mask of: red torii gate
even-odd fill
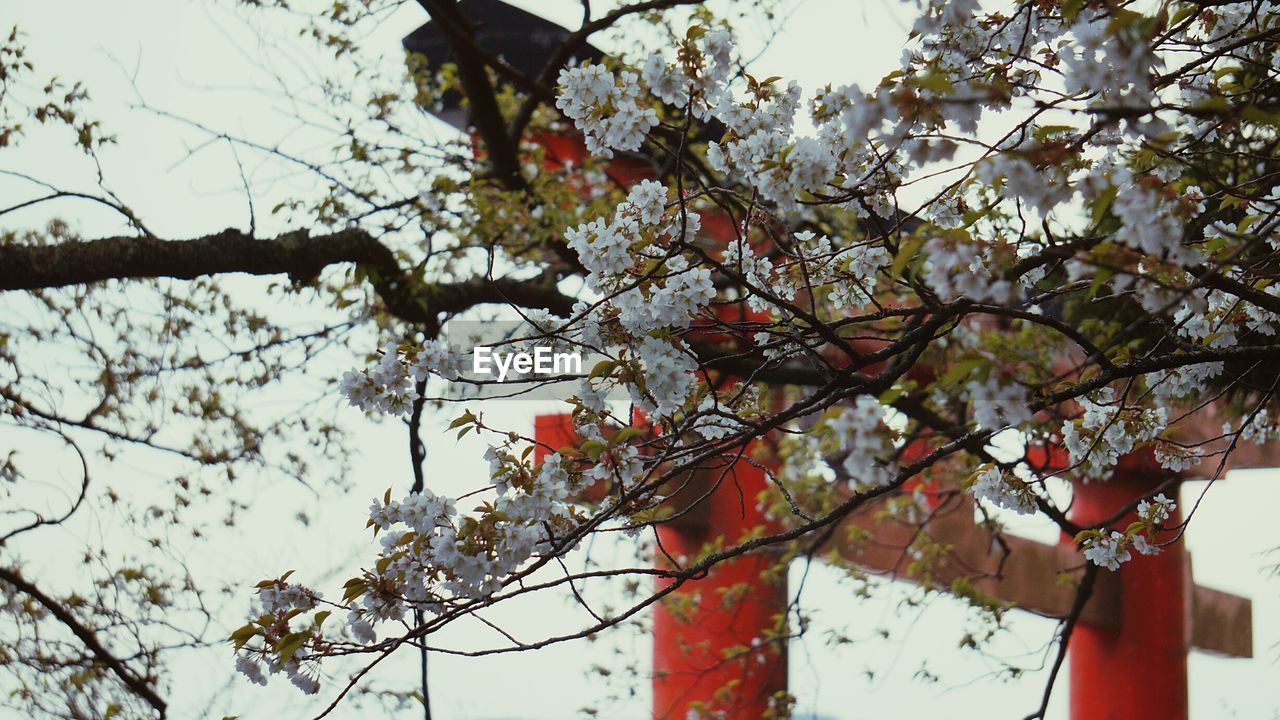
[[[1136,556],[1117,572],[1102,570],[1073,632],[1069,656],[1071,720],[1187,719],[1187,654],[1192,647],[1227,657],[1252,657],[1252,613],[1249,599],[1192,584],[1190,557],[1180,539],[1155,556]],[[731,708],[730,718],[766,718],[787,688],[787,651],[776,643],[756,644],[784,627],[788,602],[785,573],[777,572],[767,554],[747,554],[716,566],[705,578],[687,582],[657,605],[654,614],[653,717],[684,720],[690,709]],[[837,529],[829,548],[869,571],[907,580],[907,548],[918,531],[951,548],[946,566],[935,569],[935,581],[968,577],[977,589],[1014,606],[1049,618],[1069,616],[1077,592],[1057,581],[1061,572],[1082,568],[1086,561],[1070,536],[1053,546],[1009,535],[1001,537],[1010,552],[992,552],[997,543],[991,532],[975,524],[973,501],[966,496],[953,500],[952,507],[936,507],[925,526],[876,522],[878,503],[849,516],[865,537],[859,543]],[[734,541],[758,529],[775,530],[780,526],[751,501],[769,486],[765,468],[742,458],[723,470],[689,479],[672,498],[677,518],[657,525],[658,540],[667,555],[694,557],[709,543]],[[1089,527],[1158,490],[1178,487],[1146,452],[1124,457],[1108,482],[1075,483],[1070,520]],[[545,135],[538,138],[548,166],[581,165],[586,151],[578,137]],[[576,445],[570,415],[537,415],[534,439],[552,448]],[[626,186],[653,177],[650,164],[624,158],[609,163],[610,179]],[[737,236],[731,220],[716,214],[704,213],[703,234],[725,244]],[[1233,468],[1275,466],[1273,452],[1236,449]],[[1038,466],[1061,469],[1067,466],[1060,449],[1041,450]],[[742,454],[748,458],[764,439],[755,439]],[[1137,518],[1132,512],[1116,525],[1121,528]],[[1166,523],[1175,526],[1182,518],[1177,510]],[[549,451],[538,448],[538,461]]]
[[[1136,556],[1117,572],[1101,571],[1072,635],[1069,655],[1071,720],[1187,719],[1187,654],[1192,647],[1228,657],[1252,657],[1252,619],[1249,599],[1192,584],[1190,558],[1180,539],[1155,556]],[[776,643],[757,644],[784,626],[788,601],[786,579],[766,554],[748,554],[718,565],[704,578],[687,582],[657,605],[654,615],[653,717],[683,720],[690,709],[731,708],[731,718],[765,718],[787,687],[786,651]],[[1008,535],[1001,537],[1009,552],[997,551],[993,533],[975,524],[973,501],[963,495],[934,510],[925,525],[877,522],[879,503],[853,513],[846,521],[860,527],[861,541],[837,529],[829,549],[870,571],[908,580],[906,550],[918,531],[951,548],[946,565],[933,569],[938,583],[965,577],[981,592],[1038,615],[1061,618],[1071,613],[1077,590],[1058,581],[1061,572],[1081,569],[1087,561],[1069,536],[1054,546]],[[754,531],[779,529],[752,500],[769,486],[765,467],[741,458],[726,469],[688,479],[671,499],[676,518],[657,525],[658,540],[667,555],[694,557],[709,543],[734,541]],[[1075,483],[1070,520],[1090,527],[1157,491],[1178,487],[1145,451],[1124,457],[1107,482]],[[576,445],[570,415],[542,415],[535,418],[535,440],[552,448]],[[549,135],[538,138],[549,165],[581,164],[586,152],[578,138]],[[608,166],[611,179],[625,185],[652,177],[649,164],[621,158]],[[732,223],[720,215],[704,214],[703,234],[725,243],[737,236]],[[1236,450],[1233,467],[1269,467],[1275,464],[1268,452]],[[1037,466],[1064,470],[1066,463],[1061,449],[1040,449]],[[748,458],[764,439],[755,439],[743,451]],[[1122,528],[1137,518],[1132,512],[1116,525]],[[1175,526],[1182,518],[1177,510],[1166,523]]]
[[[1069,642],[1071,720],[1187,719],[1187,654],[1192,647],[1228,657],[1252,657],[1252,619],[1249,599],[1192,584],[1189,554],[1180,539],[1156,556],[1137,556],[1117,572],[1101,571]],[[731,709],[731,718],[767,718],[787,689],[787,652],[775,642],[760,642],[785,626],[788,599],[785,572],[778,572],[768,554],[747,554],[716,566],[705,578],[687,582],[656,606],[654,613],[653,717],[684,720],[690,709]],[[1079,570],[1087,562],[1070,536],[1053,546],[1005,534],[1001,552],[991,532],[975,524],[973,500],[963,495],[934,510],[925,525],[877,522],[879,503],[855,512],[845,521],[861,528],[858,542],[839,529],[831,536],[830,549],[867,570],[907,580],[908,548],[918,531],[951,548],[946,565],[934,569],[936,582],[968,578],[978,590],[1031,613],[1059,618],[1070,615],[1077,590],[1058,581],[1061,572]],[[675,518],[657,525],[658,540],[667,556],[693,557],[715,541],[732,542],[752,532],[780,528],[752,501],[768,487],[767,468],[742,458],[725,469],[686,479],[670,500]],[[1158,490],[1178,487],[1146,452],[1124,457],[1108,482],[1075,483],[1070,520],[1090,527]],[[534,439],[551,448],[577,445],[570,415],[537,415]],[[586,152],[578,138],[549,135],[538,138],[549,165],[580,164]],[[648,164],[624,159],[609,164],[610,178],[624,186],[652,176]],[[710,239],[727,242],[737,236],[731,221],[714,214],[704,214],[703,231]],[[1268,467],[1274,464],[1265,452],[1236,452],[1234,467]],[[1060,449],[1041,450],[1037,465],[1063,470],[1067,465]],[[742,452],[748,458],[765,439],[755,439]],[[1123,527],[1137,518],[1133,511],[1116,525]],[[1176,510],[1166,523],[1175,526],[1182,518]],[[538,448],[539,461],[549,451]]]
[[[1180,538],[1156,556],[1136,556],[1117,572],[1101,570],[1072,635],[1069,655],[1071,720],[1187,720],[1187,654],[1192,647],[1227,657],[1252,657],[1252,603],[1246,598],[1192,584],[1190,557]],[[718,565],[703,578],[685,583],[656,606],[654,613],[653,717],[684,720],[690,709],[730,708],[729,718],[767,718],[787,688],[787,652],[775,642],[758,643],[784,627],[788,602],[785,572],[777,572],[767,554],[747,554]],[[845,521],[860,527],[863,541],[852,541],[848,532],[833,533],[830,549],[867,570],[907,580],[907,548],[920,530],[951,548],[946,566],[934,569],[937,582],[967,577],[978,590],[1021,609],[1057,619],[1071,614],[1076,589],[1058,582],[1060,573],[1081,568],[1087,562],[1070,536],[1053,546],[1009,535],[1001,537],[1010,552],[996,552],[993,533],[975,524],[973,501],[965,495],[937,508],[924,526],[877,522],[878,503],[856,512]],[[709,543],[734,541],[754,531],[779,529],[752,500],[769,486],[765,468],[743,458],[727,468],[687,480],[670,500],[677,518],[657,525],[658,541],[670,557],[695,557]],[[1070,520],[1089,527],[1158,490],[1178,487],[1146,452],[1124,457],[1108,482],[1075,483]],[[586,152],[579,138],[545,134],[539,138],[548,166],[581,165]],[[577,445],[570,415],[537,415],[534,439],[552,448]],[[625,186],[653,177],[649,164],[624,158],[609,163],[609,178]],[[724,243],[737,236],[731,221],[715,214],[703,214],[703,234]],[[1267,451],[1235,450],[1233,468],[1275,466]],[[1062,470],[1066,464],[1059,449],[1042,450],[1038,465]],[[764,439],[755,439],[742,454],[748,458]],[[1116,525],[1121,528],[1137,518],[1132,512]],[[1175,526],[1182,518],[1177,510],[1166,523]],[[538,461],[549,451],[538,448]]]
[[[1188,553],[1180,540],[1155,557],[1137,556],[1116,572],[1101,571],[1070,642],[1070,703],[1072,720],[1153,718],[1183,720],[1187,717],[1187,652],[1193,647],[1230,657],[1252,657],[1251,603],[1245,598],[1193,585]],[[788,599],[785,572],[778,572],[767,554],[744,555],[715,566],[706,577],[687,582],[656,607],[654,617],[653,717],[684,720],[690,708],[730,708],[732,718],[767,718],[776,698],[786,691],[786,648],[775,643],[753,644],[784,626]],[[923,525],[876,521],[877,505],[859,509],[844,521],[859,527],[863,542],[851,541],[849,532],[834,532],[828,549],[867,569],[896,578],[906,577],[908,561],[904,550],[920,530],[951,548],[938,581],[969,577],[978,590],[1025,610],[1051,617],[1064,617],[1071,611],[1076,591],[1057,582],[1059,574],[1086,562],[1070,537],[1052,545],[1004,535],[1007,556],[993,552],[993,534],[973,522],[973,501],[963,495],[941,504],[935,500],[931,518]],[[662,548],[673,557],[697,555],[705,545],[722,540],[731,542],[759,528],[777,528],[752,501],[768,486],[765,468],[741,459],[726,470],[689,479],[669,501],[682,511],[656,528]],[[486,20],[475,41],[535,73],[568,31],[497,0],[473,0],[468,4]],[[1108,482],[1076,485],[1070,518],[1089,527],[1151,492],[1169,477],[1140,454],[1125,458]],[[539,462],[551,448],[577,444],[569,415],[541,415],[534,420]],[[586,151],[577,137],[539,136],[547,167],[581,164]],[[406,49],[425,54],[434,66],[448,59],[450,45],[430,22],[404,39]],[[621,157],[609,165],[608,176],[623,185],[652,177],[650,164]],[[725,242],[736,234],[725,217],[704,216],[704,233]],[[457,98],[447,98],[437,116],[465,131],[468,123]],[[1233,454],[1236,467],[1269,467],[1277,464],[1264,452],[1248,456]],[[580,59],[601,57],[600,52],[587,44],[574,53]],[[747,456],[766,439],[756,439],[744,451]]]

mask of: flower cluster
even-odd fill
[[[1126,408],[1114,399],[1110,387],[1097,394],[1097,400],[1082,396],[1078,401],[1085,412],[1078,420],[1064,422],[1061,429],[1063,444],[1069,452],[1071,462],[1079,466],[1084,478],[1101,478],[1106,470],[1115,465],[1121,456],[1158,436],[1166,427],[1166,413],[1163,408],[1149,409]]]
[[[973,300],[993,300],[1006,303],[1015,295],[1016,287],[1010,281],[994,276],[992,272],[993,263],[988,253],[972,245],[957,242],[952,238],[939,235],[929,238],[923,248],[928,261],[925,270],[925,279],[932,291],[945,301],[967,298]]]
[[[564,237],[589,272],[587,283],[594,291],[614,294],[601,313],[616,309],[619,321],[630,334],[639,335],[657,327],[687,328],[692,320],[715,296],[709,268],[692,265],[685,257],[671,253],[669,249],[697,235],[701,220],[696,213],[666,208],[667,189],[658,182],[643,181],[632,189],[626,201],[618,205],[612,220],[597,219],[569,230]]]
[[[877,245],[860,245],[842,250],[834,255],[831,263],[816,262],[814,272],[814,280],[825,281],[839,280],[832,283],[827,297],[837,311],[844,308],[859,309],[873,301],[877,272],[890,265],[892,258],[886,249]],[[794,284],[789,289],[794,293]],[[822,273],[829,272],[829,276]]]
[[[1175,502],[1161,493],[1148,500],[1141,500],[1136,507],[1137,520],[1128,527],[1125,532],[1098,530],[1084,531],[1077,539],[1082,545],[1085,559],[1110,570],[1118,570],[1120,565],[1132,559],[1131,548],[1143,555],[1155,555],[1160,553],[1160,546],[1154,542],[1156,533],[1171,516],[1177,507]]]
[[[1155,444],[1154,451],[1154,456],[1161,467],[1172,472],[1179,473],[1197,466],[1202,462],[1204,451],[1201,447],[1197,446],[1184,447],[1171,442],[1160,442]]]
[[[292,628],[290,622],[302,613],[313,610],[321,600],[321,594],[311,589],[295,584],[287,583],[287,574],[278,579],[264,581],[258,584],[258,598],[261,611],[256,621],[237,630],[230,636],[237,649],[235,668],[253,683],[266,686],[269,675],[284,674],[296,688],[307,694],[315,694],[321,688],[315,674],[315,661],[307,645],[320,635],[320,625],[329,612],[322,610],[312,628]],[[251,650],[245,644],[254,637],[262,637],[264,645],[271,647],[273,651]]]
[[[399,501],[375,500],[370,510],[370,525],[381,532],[383,547],[377,575],[366,580],[367,592],[360,594],[362,607],[356,614],[366,620],[400,619],[407,603],[436,613],[449,598],[482,598],[500,590],[505,577],[540,550],[548,549],[555,540],[551,529],[571,526],[574,517],[567,499],[579,476],[571,475],[560,455],[550,455],[535,471],[517,462],[510,454],[494,448],[491,452],[492,482],[497,499],[481,506],[477,515],[457,516],[454,500],[436,495],[426,488]]]
[[[1034,496],[1022,481],[994,465],[989,465],[980,469],[969,489],[970,494],[976,499],[1013,511],[1020,515],[1034,514],[1037,510]]]
[[[738,385],[719,393],[709,389],[698,406],[693,418],[693,431],[705,439],[712,440],[723,438],[742,431],[746,427],[741,418],[756,413],[761,395],[753,385]]]
[[[886,408],[874,397],[862,395],[857,398],[852,407],[844,407],[833,417],[826,421],[827,430],[835,441],[836,451],[845,453],[842,466],[852,488],[874,488],[883,486],[893,480],[896,474],[896,467],[885,459],[893,448],[893,433],[886,423],[887,415]]]
[[[1087,10],[1080,13],[1068,30],[1075,41],[1062,43],[1066,90],[1070,93],[1094,95],[1092,102],[1098,105],[1150,102],[1152,94],[1151,74],[1158,69],[1159,60],[1147,41],[1145,24],[1128,17],[1126,22],[1109,23],[1110,18],[1098,11]]]
[[[370,369],[346,371],[341,380],[340,389],[351,405],[367,412],[374,411],[397,415],[408,414],[420,396],[416,385],[425,381],[431,373],[448,380],[458,379],[462,371],[462,355],[458,349],[440,340],[430,340],[410,355],[394,343],[385,346],[379,362]]]
[[[1140,520],[1153,524],[1159,524],[1165,522],[1176,508],[1176,503],[1162,493],[1149,500],[1141,500],[1136,508]]]
[[[643,367],[644,389],[633,386],[633,399],[639,408],[667,416],[682,408],[696,387],[696,379],[692,372],[698,368],[687,347],[680,341],[673,342],[646,336],[641,338],[637,349]]]
[[[1180,217],[1152,186],[1153,182],[1135,182],[1118,193],[1113,207],[1124,228],[1118,237],[1122,242],[1155,258],[1165,259],[1183,265],[1194,264],[1202,259],[1182,242],[1182,222]]]
[[[643,66],[642,76],[652,93],[665,104],[677,109],[688,108],[695,118],[706,119],[724,91],[733,67],[732,61],[733,43],[729,32],[722,28],[708,28],[692,26],[680,46],[680,62],[668,63],[661,54],[652,54]]]
[[[974,418],[982,428],[993,430],[1011,426],[1016,427],[1030,422],[1032,418],[1025,389],[1007,380],[1003,381],[994,373],[981,380],[972,380],[967,385],[967,389],[974,414]]]
[[[1222,374],[1224,367],[1223,362],[1209,362],[1184,365],[1176,368],[1149,374],[1146,379],[1156,402],[1164,404],[1198,394],[1208,382]]]
[[[1118,570],[1121,564],[1130,560],[1131,556],[1129,551],[1130,543],[1124,534],[1117,531],[1112,531],[1108,533],[1100,533],[1086,542],[1084,546],[1084,555],[1087,560],[1113,571]]]
[[[599,64],[563,69],[559,77],[560,92],[556,106],[582,130],[589,152],[612,158],[614,150],[631,151],[639,150],[648,132],[660,121],[654,108],[647,107],[638,81],[640,77],[633,72],[625,71],[615,75]]]

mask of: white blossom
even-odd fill
[[[1025,389],[1013,382],[1003,381],[994,373],[988,375],[982,380],[972,380],[966,386],[971,402],[975,419],[983,429],[996,430],[1006,427],[1017,426],[1031,422],[1032,414],[1029,408]]]
[[[1132,539],[1133,548],[1143,555],[1150,556],[1158,555],[1161,551],[1160,546],[1150,543],[1144,534],[1135,534]]]
[[[1032,494],[1020,481],[1010,478],[997,467],[993,465],[979,472],[976,476],[974,484],[968,490],[975,499],[984,501],[1001,508],[1012,510],[1020,515],[1034,514],[1037,508]]]
[[[1176,503],[1162,494],[1158,494],[1149,501],[1143,500],[1137,505],[1137,514],[1141,520],[1154,524],[1164,523],[1176,508]]]
[[[880,487],[892,481],[895,475],[895,468],[882,459],[892,448],[891,436],[885,421],[887,414],[884,407],[876,398],[861,394],[855,401],[853,407],[843,407],[835,417],[827,421],[827,426],[839,449],[846,453],[842,466],[849,479],[850,484],[856,487]]]
[[[1079,464],[1086,479],[1100,477],[1104,471],[1116,464],[1122,456],[1144,443],[1153,439],[1166,427],[1167,415],[1164,408],[1136,410],[1123,408],[1112,399],[1110,388],[1098,395],[1099,402],[1086,397],[1077,398],[1084,412],[1078,421],[1065,420],[1061,429],[1063,444],[1067,449],[1072,463]]]
[[[373,644],[376,640],[377,636],[372,624],[367,621],[360,613],[352,611],[348,616],[347,623],[352,635],[356,641],[366,644]]]
[[[693,391],[696,383],[693,373],[697,366],[682,342],[675,343],[646,336],[640,339],[637,349],[644,370],[645,396],[637,399],[641,406],[650,408],[660,415],[670,415],[680,409]]]
[[[1100,566],[1113,571],[1118,570],[1121,564],[1130,560],[1131,556],[1128,550],[1129,542],[1125,535],[1116,531],[1111,531],[1110,534],[1102,533],[1090,539],[1084,547],[1084,555],[1086,559]]]
[[[563,69],[559,76],[560,93],[555,104],[584,134],[588,151],[606,157],[613,157],[613,150],[634,151],[639,150],[650,129],[660,122],[654,109],[647,106],[639,82],[639,75],[629,71],[623,71],[615,75],[598,63],[583,66]]]
[[[259,663],[244,653],[238,653],[236,656],[235,668],[253,683],[264,686],[267,684],[267,679]]]

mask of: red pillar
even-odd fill
[[[752,554],[717,564],[706,576],[687,581],[654,608],[653,715],[654,719],[685,720],[691,710],[721,711],[726,719],[766,717],[773,698],[787,689],[786,639],[767,641],[755,648],[751,642],[775,636],[780,625],[784,630],[787,601],[786,568],[777,568],[773,554]],[[662,552],[684,564],[694,558],[709,544],[722,538],[725,546],[733,545],[753,527],[775,532],[777,525],[758,508],[757,497],[768,485],[764,470],[743,459],[698,478],[672,501],[680,503],[680,495],[698,498],[718,479],[718,487],[680,519],[657,527]],[[534,437],[552,449],[578,444],[570,414],[537,415]],[[534,456],[540,463],[551,450],[539,446]],[[657,582],[657,590],[668,588],[672,581],[663,578]],[[604,489],[591,489],[587,494],[598,497]]]
[[[706,577],[690,580],[666,597],[654,612],[653,718],[683,720],[687,717],[765,718],[774,698],[787,690],[785,622],[787,601],[786,568],[778,568],[773,553],[747,555],[717,564]],[[697,514],[707,521],[659,525],[657,531],[662,551],[684,564],[697,556],[707,544],[723,539],[722,546],[733,546],[752,528],[778,529],[757,507],[757,498],[768,482],[763,469],[741,459],[728,469],[712,471],[711,482],[724,475]],[[658,590],[669,587],[671,580],[659,579]],[[765,640],[778,635],[781,628],[783,639]],[[690,714],[691,710],[705,711],[705,715]]]
[[[786,568],[777,568],[773,553],[747,555],[718,564],[704,577],[690,580],[664,598],[654,610],[653,717],[659,719],[685,720],[693,709],[729,719],[770,717],[768,711],[775,696],[786,692],[787,682],[785,616],[787,603]],[[697,557],[707,545],[722,540],[722,546],[733,546],[754,527],[776,532],[778,525],[757,508],[759,494],[768,487],[764,470],[743,459],[726,469],[714,470],[711,479],[719,484],[688,518],[658,525],[657,532],[662,552],[681,561]],[[587,152],[580,138],[572,135],[544,134],[535,139],[546,151],[544,162],[549,166],[581,166]],[[554,448],[576,444],[569,415],[537,416],[534,429],[538,440]],[[606,166],[611,180],[628,185],[653,176],[651,165],[619,157]],[[720,212],[702,212],[702,235],[726,244],[738,235],[731,218]],[[753,650],[751,642],[776,635],[780,626],[785,639],[766,642]],[[594,487],[585,494],[598,498],[606,490]],[[746,309],[727,306],[719,310],[729,315]],[[670,580],[658,580],[658,591],[670,586]],[[547,451],[540,447],[536,458],[540,461]],[[757,446],[757,440],[748,446],[747,455]]]
[[[1070,720],[1186,720],[1188,716],[1187,657],[1190,645],[1190,575],[1185,545],[1181,540],[1164,547],[1162,554],[1147,557],[1137,553],[1118,570],[1120,585],[1120,615],[1117,630],[1078,625],[1069,641]],[[1125,505],[1152,494],[1168,474],[1161,473],[1148,454],[1126,456],[1109,481],[1075,485],[1075,496],[1070,517],[1085,527],[1109,517]],[[1112,527],[1122,530],[1137,517],[1131,513]],[[1175,511],[1164,525],[1172,526],[1180,522],[1180,513]],[[1163,491],[1176,500],[1176,485]]]

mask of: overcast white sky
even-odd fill
[[[119,145],[105,154],[115,189],[160,233],[184,238],[231,225],[245,227],[246,211],[235,166],[225,148],[210,148],[183,160],[200,136],[187,128],[135,109],[130,77],[149,104],[267,143],[300,132],[288,104],[266,92],[258,70],[264,57],[296,59],[287,72],[302,72],[310,61],[305,51],[277,45],[278,26],[256,31],[226,11],[229,4],[185,0],[0,0],[6,18],[27,33],[32,57],[43,70],[88,83],[109,131],[119,135]],[[904,608],[907,587],[891,585],[871,601],[854,601],[833,572],[815,567],[807,580],[804,605],[864,642],[832,649],[821,625],[792,646],[791,683],[804,712],[832,718],[928,717],[932,718],[1021,717],[1036,707],[1045,673],[1031,672],[1016,684],[990,682],[983,659],[954,649],[966,622],[965,611],[949,601],[934,602],[925,613]],[[1190,662],[1193,718],[1280,718],[1280,688],[1273,682],[1280,634],[1280,585],[1266,577],[1267,549],[1280,544],[1273,517],[1280,504],[1280,472],[1237,473],[1210,491],[1188,532],[1198,582],[1254,598],[1255,659],[1226,660],[1194,654]],[[190,549],[188,560],[199,577],[251,582],[296,567],[300,579],[351,566],[372,552],[362,524],[369,498],[391,485],[403,492],[410,480],[399,426],[369,427],[353,409],[342,414],[361,433],[363,454],[351,483],[358,489],[348,497],[310,495],[295,486],[252,482],[236,489],[256,506],[234,532]],[[621,635],[607,643],[567,645],[535,653],[480,659],[436,657],[431,670],[438,719],[566,718],[608,691],[587,671],[597,662],[609,663],[614,648],[647,664],[647,638]],[[873,83],[897,60],[906,22],[893,0],[797,2],[784,32],[759,60],[759,74],[799,79],[809,90],[831,81]],[[180,657],[173,697],[175,718],[197,717],[212,696],[215,712],[254,718],[302,716],[309,704],[281,680],[265,690],[233,679],[229,651],[219,650]],[[471,490],[485,475],[478,442],[455,442],[440,432],[447,417],[429,432],[429,484],[442,493]],[[38,135],[23,152],[0,154],[0,167],[64,179],[83,178],[84,166],[55,139]],[[517,636],[532,637],[582,620],[562,599],[545,599],[495,613]],[[110,532],[111,517],[99,514],[73,529],[50,532],[43,550],[21,549],[29,558],[39,553],[52,584],[76,554],[78,531]],[[1055,624],[1020,614],[996,648],[1036,665]],[[132,492],[164,494],[165,469],[128,456],[99,476],[129,479]],[[399,57],[399,38],[425,19],[410,3],[366,40],[393,59]],[[252,177],[269,195],[286,191],[297,182],[272,163],[244,157]],[[90,236],[119,229],[110,217],[84,206],[65,205],[56,209]],[[523,0],[519,5],[567,23],[579,17],[577,0]],[[632,700],[613,706],[606,718],[642,718],[648,706],[647,686],[642,683]],[[529,425],[537,404],[525,402],[491,408],[495,420]],[[452,644],[477,647],[496,641],[479,627],[450,629]],[[416,656],[404,653],[382,677],[410,679],[416,671]],[[280,527],[274,517],[299,506],[311,516],[311,525]],[[4,228],[41,224],[46,212],[6,216]],[[601,543],[591,550],[603,562],[626,556],[627,548]],[[942,680],[927,685],[912,678],[923,663]],[[1055,696],[1053,717],[1065,717],[1065,677]],[[1023,527],[1028,534],[1053,542],[1052,527]],[[225,623],[239,620],[245,594],[227,609]],[[23,441],[0,435],[0,456]],[[0,202],[22,189],[0,182]],[[335,596],[342,578],[329,578],[328,594]],[[1189,500],[1203,486],[1192,483],[1183,490]],[[890,641],[874,639],[880,628],[890,631]]]

